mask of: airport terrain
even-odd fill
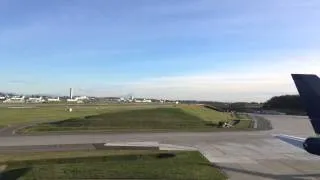
[[[2,178],[9,178],[16,174],[20,174],[24,180],[60,179],[173,179],[201,179],[208,180],[212,179],[221,180],[226,179],[225,175],[212,167],[209,161],[204,158],[200,153],[195,151],[189,152],[173,152],[150,150],[137,150],[135,151],[123,150],[121,151],[89,151],[71,152],[49,153],[39,153],[27,156],[4,157],[0,161],[6,164],[6,171]]]
[[[21,152],[57,151],[80,150],[95,150],[94,143],[129,142],[157,142],[165,144],[171,144],[180,146],[193,147],[203,154],[210,162],[224,170],[231,179],[315,179],[320,178],[318,168],[320,165],[320,158],[276,139],[271,134],[284,133],[305,137],[309,136],[313,132],[307,117],[301,116],[265,115],[263,116],[270,120],[273,126],[273,130],[269,131],[233,132],[204,132],[196,133],[192,132],[150,133],[110,134],[90,134],[68,135],[25,136],[0,137],[0,145],[2,154],[6,153]]]
[[[96,115],[102,113],[113,112],[117,112],[125,110],[144,109],[162,107],[172,107],[172,105],[147,105],[149,104],[141,105],[121,104],[117,105],[99,104],[91,104],[93,105],[87,104],[80,105],[68,104],[15,104],[9,105],[1,104],[0,109],[0,115],[1,113],[0,122],[0,126],[20,124],[23,123],[36,122],[55,121],[69,119],[67,118],[82,117],[92,115]],[[69,107],[73,109],[73,112],[68,112]]]
[[[142,150],[138,149],[134,151],[122,150],[117,151],[105,149],[103,143],[91,143],[73,144],[67,144],[20,146],[15,149],[10,149],[13,147],[1,147],[0,150],[4,155],[0,155],[0,163],[6,167],[3,177],[10,177],[13,173],[20,174],[25,179],[68,179],[91,178],[107,179],[114,178],[129,179],[133,178],[146,179],[152,179],[157,177],[167,179],[224,179],[227,177],[217,169],[211,166],[211,163],[203,156],[193,148],[189,149],[182,148],[185,152],[181,152],[178,146],[170,145],[166,145],[166,149],[156,149]],[[139,106],[133,105],[95,106],[72,106],[73,112],[66,111],[71,107],[56,106],[43,106],[23,108],[19,107],[0,109],[4,113],[2,124],[11,123],[9,127],[5,128],[0,134],[8,136],[18,134],[12,134],[9,132],[19,130],[24,133],[37,132],[55,132],[60,134],[60,132],[68,132],[79,133],[82,131],[102,130],[113,133],[125,131],[129,132],[144,131],[154,132],[166,130],[171,131],[215,131],[219,122],[227,122],[236,118],[240,118],[243,122],[238,123],[237,129],[248,129],[252,121],[248,116],[240,115],[236,117],[230,113],[219,112],[200,106],[190,105],[184,105],[178,106],[174,105],[146,105]],[[52,152],[54,151],[70,151],[68,152]],[[52,151],[47,154],[43,151]],[[67,118],[58,121],[61,118]],[[33,119],[39,119],[35,122]],[[108,166],[108,170],[104,169]]]
[[[199,105],[122,105],[80,106],[74,106],[67,107],[54,105],[56,106],[42,106],[30,108],[1,108],[3,115],[0,120],[3,125],[9,125],[9,127],[0,130],[0,134],[23,133],[34,134],[55,133],[106,132],[110,133],[129,132],[165,132],[190,131],[197,132],[206,131],[249,130],[252,126],[252,119],[248,116],[216,111]],[[229,122],[236,119],[241,121],[235,123],[234,128],[225,129],[219,127],[219,123],[224,122]],[[72,107],[72,112],[66,111]]]
[[[271,122],[273,129],[268,131],[257,131],[207,132],[168,132],[164,133],[158,132],[154,133],[142,132],[119,133],[109,134],[103,133],[85,134],[78,132],[72,134],[30,135],[8,134],[0,136],[0,146],[1,158],[5,159],[5,157],[14,159],[18,153],[23,160],[35,156],[31,154],[36,152],[59,151],[65,151],[69,153],[93,152],[97,153],[111,151],[103,149],[105,143],[111,144],[114,143],[118,144],[135,143],[145,143],[158,144],[160,151],[174,151],[179,150],[187,152],[192,151],[199,151],[213,165],[209,167],[216,172],[215,168],[217,167],[223,170],[230,179],[315,179],[320,178],[318,171],[320,163],[320,158],[309,154],[302,150],[280,141],[272,136],[274,134],[283,133],[305,137],[309,136],[313,131],[307,117],[303,116],[267,115],[258,115],[253,114],[249,115],[257,122],[254,127],[268,127],[270,129],[267,119]],[[189,106],[182,111],[193,117],[199,118],[205,122],[209,122],[213,120],[209,114],[214,111],[205,109],[198,109],[192,106]],[[83,110],[90,116],[101,113],[105,113],[105,110],[92,108],[89,112],[85,107]],[[124,112],[118,108],[109,107],[108,111],[111,113]],[[152,107],[147,110],[163,109],[170,108],[174,109],[178,107]],[[18,118],[16,122],[34,122],[31,118],[25,121],[17,116],[12,116]],[[223,114],[215,114],[215,119],[221,120],[222,117],[229,118]],[[63,118],[69,119],[70,113],[62,110]],[[146,108],[142,107],[134,110],[146,110]],[[128,106],[126,111],[133,112]],[[243,119],[248,116],[239,114]],[[52,112],[61,111],[55,108]],[[59,120],[52,116],[52,120]],[[61,168],[58,164],[57,168],[61,170]],[[7,163],[11,159],[6,159]],[[49,110],[42,109],[44,112]],[[41,167],[35,164],[33,166]],[[50,164],[51,167],[56,165]],[[11,167],[18,167],[14,165]]]

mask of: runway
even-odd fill
[[[92,148],[89,144],[97,143],[120,142],[154,141],[165,144],[170,144],[193,147],[197,149],[210,161],[215,165],[224,170],[231,179],[292,179],[296,180],[307,179],[320,179],[320,174],[319,170],[320,164],[320,157],[311,155],[302,150],[296,148],[272,137],[272,134],[283,133],[305,137],[314,133],[307,118],[302,116],[264,115],[264,117],[270,120],[274,129],[269,131],[229,132],[205,133],[156,133],[104,134],[55,135],[39,136],[16,136],[0,137],[0,152],[4,153],[7,151],[28,150],[55,150],[56,145],[63,147],[71,147],[78,149]]]

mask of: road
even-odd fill
[[[270,120],[274,129],[269,131],[231,132],[205,133],[157,133],[101,134],[58,135],[36,136],[16,136],[0,137],[0,150],[6,151],[23,150],[21,146],[33,146],[38,148],[45,147],[48,149],[54,149],[55,145],[59,144],[63,147],[71,146],[75,149],[88,148],[92,148],[87,144],[113,142],[119,142],[156,141],[160,143],[192,147],[197,148],[210,162],[224,170],[231,179],[245,179],[249,180],[260,179],[292,179],[296,180],[307,179],[320,179],[320,174],[319,170],[320,164],[320,157],[311,155],[302,150],[296,148],[272,137],[272,134],[280,133],[284,133],[306,137],[314,133],[307,118],[302,116],[264,115],[264,117]]]

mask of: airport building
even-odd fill
[[[152,100],[148,99],[143,99],[137,98],[133,100],[133,102],[138,103],[152,103]]]
[[[60,97],[56,97],[58,98],[49,98],[48,97],[47,102],[60,102]]]
[[[74,103],[84,103],[84,100],[88,100],[89,98],[86,96],[80,96],[74,97],[73,90],[73,88],[70,88],[69,91],[69,99],[68,97],[67,102]]]
[[[14,96],[12,97],[7,99],[2,102],[4,103],[25,103],[25,96]]]
[[[76,103],[81,104],[79,103],[84,103],[83,100],[73,99],[67,99],[67,102],[72,103]]]
[[[42,98],[44,97],[39,96],[41,97],[28,97],[30,98],[26,99],[26,102],[31,103],[42,103],[46,101]]]
[[[86,100],[90,99],[86,96],[78,96],[80,97],[75,97],[76,100]]]

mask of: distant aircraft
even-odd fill
[[[320,156],[320,135],[319,137],[320,131],[320,79],[317,75],[309,74],[291,74],[294,81],[303,103],[305,107],[310,120],[314,130],[317,136],[313,137],[303,138],[286,135],[281,134],[279,135],[275,135],[275,137],[281,140],[303,149],[312,154]]]

